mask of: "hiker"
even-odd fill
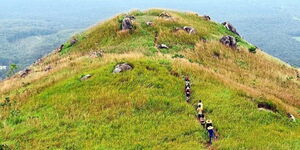
[[[206,129],[208,130],[209,127],[213,127],[212,120],[207,120],[206,123]]]
[[[190,99],[191,93],[190,87],[188,87],[185,89],[186,97],[186,98],[187,103]]]
[[[198,114],[198,118],[200,122],[200,123],[204,128],[205,126],[205,117],[203,113],[202,114]]]
[[[215,136],[214,130],[213,126],[209,126],[207,129],[209,136],[209,143],[212,144],[212,141]]]
[[[188,87],[191,88],[190,82],[186,82],[185,87],[186,90]]]
[[[203,109],[203,105],[202,100],[199,100],[197,106],[197,108],[201,108],[202,111]]]

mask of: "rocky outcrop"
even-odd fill
[[[225,45],[230,47],[235,48],[237,47],[237,43],[235,37],[231,36],[225,36],[221,38],[220,41],[221,43]]]
[[[43,70],[46,71],[50,71],[52,68],[52,66],[48,66]]]
[[[208,21],[211,20],[211,17],[207,15],[204,15],[203,18]]]
[[[159,49],[169,49],[169,47],[165,44],[161,44],[157,46]]]
[[[127,63],[124,63],[116,65],[114,70],[113,73],[119,73],[124,72],[130,70],[134,69],[133,68],[132,66]]]
[[[83,81],[88,79],[92,77],[92,75],[88,74],[83,76],[82,76],[80,80]]]
[[[191,34],[195,34],[196,32],[196,30],[192,27],[188,26],[184,26],[182,29],[186,31],[187,33]]]
[[[131,17],[125,17],[122,21],[122,30],[132,30],[133,28],[133,21],[132,23],[133,18]]]
[[[159,17],[166,18],[171,18],[172,16],[166,12],[162,12],[159,16]]]
[[[102,57],[104,53],[102,50],[98,50],[100,51],[95,51],[90,53],[89,56],[92,58]]]
[[[19,73],[20,77],[24,78],[25,77],[31,72],[31,69],[28,69],[28,68],[24,70]]]
[[[153,22],[151,21],[149,21],[147,22],[146,23],[147,26],[152,26],[153,24]]]
[[[73,38],[70,42],[70,46],[71,46],[75,45],[78,41],[76,38]]]
[[[225,22],[221,24],[224,25],[227,29],[236,34],[239,36],[241,35],[239,34],[234,26],[228,22]]]

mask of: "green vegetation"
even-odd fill
[[[75,37],[79,41],[74,45],[66,45],[61,54],[50,54],[42,63],[31,68],[34,72],[23,78],[13,76],[7,80],[0,82],[0,100],[10,96],[9,105],[0,105],[0,145],[14,149],[207,149],[207,133],[198,123],[195,116],[195,107],[197,100],[202,99],[207,118],[212,119],[220,135],[219,139],[213,142],[211,149],[300,149],[300,123],[289,122],[285,112],[291,113],[298,117],[300,93],[299,89],[300,83],[295,79],[286,80],[286,76],[293,76],[295,69],[274,60],[258,50],[256,54],[249,53],[249,49],[252,45],[242,39],[239,40],[239,50],[229,48],[219,43],[219,38],[226,34],[233,35],[221,25],[210,21],[206,21],[196,14],[168,11],[174,18],[170,19],[164,19],[157,17],[163,10],[154,9],[143,12],[135,11],[129,13],[137,18],[134,23],[135,31],[120,31],[120,21],[125,14],[120,15],[97,26]],[[192,83],[192,105],[185,103],[183,76],[189,76]],[[134,66],[133,70],[117,74],[112,73],[115,65],[121,62],[126,62]],[[184,31],[173,32],[174,28],[188,25],[194,27],[198,33],[189,35]],[[154,38],[157,33],[158,39],[158,44],[166,44],[172,48],[163,51],[155,47]],[[101,58],[90,58],[88,52],[102,50],[106,53]],[[273,111],[258,110],[258,104],[270,106]],[[93,76],[87,80],[81,81],[81,76],[88,74]],[[154,26],[146,26],[145,21],[154,21]],[[43,71],[48,64],[54,68],[49,71]],[[265,67],[274,70],[266,72]],[[204,37],[208,42],[200,41]]]

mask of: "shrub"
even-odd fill
[[[175,55],[171,57],[173,58],[184,58],[184,56],[180,54],[175,54]]]
[[[248,49],[249,51],[249,52],[253,53],[257,53],[256,52],[257,47],[253,46]]]

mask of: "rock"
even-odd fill
[[[129,18],[130,20],[134,20],[137,19],[133,16],[127,16],[124,18]]]
[[[296,122],[296,118],[291,114],[289,113],[287,114],[290,119],[292,122]]]
[[[71,47],[72,46],[78,42],[79,41],[75,38],[73,38],[70,42]]]
[[[95,51],[90,53],[90,57],[93,58],[102,57],[104,52],[101,50],[99,51]]]
[[[59,52],[57,53],[61,52],[64,47],[64,44],[63,44],[58,48],[57,48],[56,52]]]
[[[192,34],[196,33],[195,29],[193,27],[185,26],[184,25],[183,30],[185,30],[187,33]]]
[[[24,70],[19,73],[20,77],[24,78],[25,77],[30,73],[31,69],[28,69],[28,68]]]
[[[231,36],[225,36],[221,38],[220,41],[221,43],[225,45],[230,47],[235,48],[237,47],[237,43],[235,38]]]
[[[125,17],[122,22],[122,30],[129,30],[133,29],[133,26],[132,19],[131,19],[127,17]]]
[[[116,65],[114,70],[113,73],[117,73],[124,72],[130,70],[134,69],[133,68],[132,66],[126,63],[124,63]]]
[[[82,76],[80,80],[82,80],[83,81],[88,79],[92,77],[90,74],[89,74]]]
[[[240,36],[235,27],[233,27],[233,25],[228,22],[225,22],[221,24],[224,25],[227,29],[236,34],[239,36]]]
[[[52,68],[52,66],[48,66],[43,70],[46,71],[50,71]]]
[[[172,16],[166,12],[162,12],[159,16],[159,17],[166,18],[171,18]]]
[[[204,15],[203,17],[204,19],[209,21],[210,19],[211,21],[211,17],[207,15]]]
[[[168,46],[164,44],[162,44],[158,45],[158,48],[161,49],[169,49],[169,47]]]
[[[147,22],[146,23],[147,26],[152,26],[153,24],[153,22],[151,21],[149,21]]]

